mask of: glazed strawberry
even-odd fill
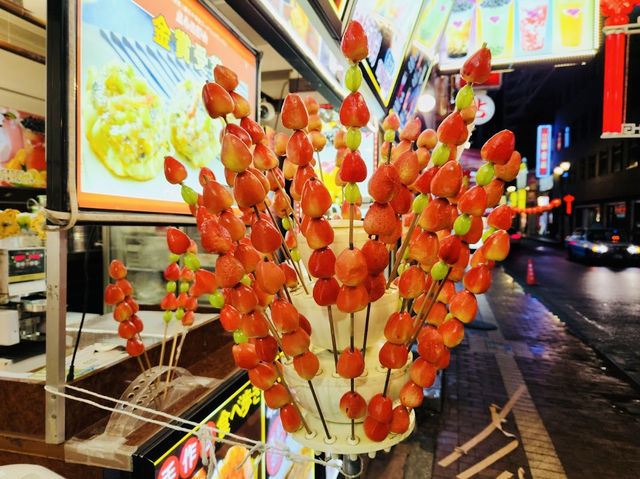
[[[300,96],[293,93],[291,93],[286,96],[282,106],[281,117],[282,124],[286,128],[294,130],[301,130],[307,127],[308,121],[308,113],[304,103]]]
[[[332,199],[330,194],[325,185],[321,182],[312,177],[305,184],[302,191],[301,200],[301,207],[304,214],[310,217],[315,218],[322,216],[330,207],[332,203]]]
[[[220,64],[215,67],[213,72],[215,81],[217,83],[226,90],[230,92],[236,88],[238,84],[238,79],[237,74],[230,69]]]
[[[511,227],[513,214],[513,210],[507,205],[500,205],[491,212],[487,218],[487,224],[492,227],[503,230],[507,230]]]
[[[397,193],[401,184],[399,175],[395,167],[391,164],[383,163],[375,170],[368,184],[368,191],[371,197],[377,202],[384,203],[391,201]]]
[[[202,92],[202,98],[206,109],[211,118],[217,118],[224,117],[229,113],[233,112],[235,105],[233,100],[227,91],[220,85],[214,82],[207,82],[204,86]]]
[[[359,152],[356,150],[348,153],[345,157],[339,172],[340,179],[347,183],[355,183],[364,181],[366,179],[367,171],[366,165]]]
[[[270,170],[277,167],[279,164],[278,160],[272,150],[262,143],[257,143],[254,149],[253,156],[253,161],[256,168],[263,171]]]
[[[483,46],[466,60],[461,68],[460,73],[463,78],[466,82],[480,84],[486,82],[491,72],[491,53],[484,43]]]
[[[360,128],[365,126],[369,123],[370,115],[369,110],[363,97],[359,92],[355,92],[348,95],[343,102],[340,109],[340,121],[344,126],[349,127]]]
[[[433,177],[430,184],[429,190],[433,195],[444,198],[450,198],[456,196],[461,186],[463,173],[461,165],[455,161],[449,161],[439,168]]]
[[[400,121],[398,115],[395,113],[389,113],[385,118],[383,121],[382,126],[383,130],[392,130],[396,131],[399,129],[400,125]]]
[[[498,165],[503,165],[508,162],[515,148],[515,135],[509,130],[505,129],[497,133],[488,140],[483,146],[481,150],[481,155],[482,159],[489,161]]]
[[[180,255],[185,253],[189,247],[191,241],[189,237],[182,231],[178,229],[173,227],[169,227],[166,234],[167,242],[169,248],[172,253]]]
[[[356,21],[351,21],[345,30],[341,43],[341,49],[344,56],[355,63],[360,61],[367,57],[368,53],[368,43],[366,34],[361,24]]]
[[[461,145],[465,143],[468,137],[468,130],[467,126],[459,112],[455,111],[446,117],[438,127],[437,132],[438,140],[442,143],[448,144]]]
[[[222,141],[222,145],[220,157],[225,168],[237,173],[244,171],[249,167],[252,161],[252,156],[250,151],[244,142],[236,136],[232,134],[225,134]]]
[[[240,125],[250,136],[253,143],[256,144],[260,143],[265,137],[264,130],[260,127],[261,126],[249,117],[245,117],[241,119]]]
[[[164,171],[165,177],[168,182],[172,184],[178,184],[185,180],[187,176],[187,172],[185,168],[181,163],[171,156],[166,156],[164,162]]]

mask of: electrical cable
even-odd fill
[[[96,228],[90,226],[89,233],[85,247],[83,262],[84,274],[83,303],[82,315],[75,342],[70,366],[67,374],[66,381],[70,382],[74,380],[74,365],[82,331],[88,307],[89,283],[89,273],[88,268],[90,249],[91,245],[94,243],[93,238]]]

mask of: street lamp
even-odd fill
[[[560,168],[565,172],[569,170],[571,166],[571,163],[568,161],[564,161],[559,164]]]

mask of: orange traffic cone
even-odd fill
[[[527,270],[526,281],[527,285],[536,285],[535,275],[534,270],[533,263],[532,259],[529,259],[528,262],[527,266]]]

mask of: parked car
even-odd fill
[[[581,228],[576,230],[572,234],[565,238],[565,244],[567,249],[569,261],[579,259],[591,261],[608,262],[616,262],[629,264],[636,263],[640,260],[640,246],[627,241],[622,232],[616,229],[594,228],[585,229]]]

